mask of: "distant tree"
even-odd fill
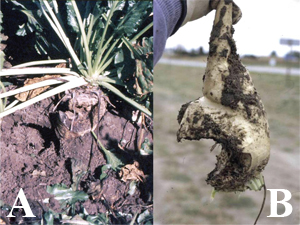
[[[298,60],[299,62],[300,58],[300,52],[298,51],[292,51],[288,52],[285,56],[285,59],[288,60]]]
[[[277,55],[276,51],[272,51],[270,55],[272,57],[277,57]]]
[[[293,56],[294,56],[299,59],[300,59],[300,52],[298,51],[294,51],[292,52]]]
[[[198,55],[202,56],[206,55],[202,46],[199,48]]]
[[[192,49],[189,53],[190,56],[197,56],[197,52],[198,53],[195,49]]]
[[[184,46],[182,45],[177,45],[174,50],[175,55],[176,54],[183,55],[189,54],[188,53]]]
[[[253,59],[257,59],[260,58],[252,54],[247,54],[242,57],[244,58]]]

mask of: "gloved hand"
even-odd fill
[[[186,16],[182,24],[182,26],[186,24],[187,22],[195,20],[200,18],[206,15],[210,12],[217,7],[219,0],[186,0],[186,4],[187,10]],[[233,2],[233,24],[235,24],[241,19],[242,15],[242,13],[239,7]]]

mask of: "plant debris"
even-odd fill
[[[136,161],[132,164],[128,164],[121,168],[121,172],[120,170],[119,175],[120,176],[122,181],[126,182],[127,180],[134,181],[138,181],[143,182],[145,178],[145,176],[142,170],[139,169],[139,165],[137,161]]]
[[[28,91],[20,93],[16,95],[15,94],[15,98],[22,102],[23,102],[27,100],[31,99],[37,96],[42,93],[50,87],[51,86],[43,86],[45,87],[38,88]],[[59,75],[46,75],[42,77],[28,78],[24,83],[24,87],[32,84],[47,80],[52,79],[58,78],[62,76]]]

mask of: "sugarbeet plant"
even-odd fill
[[[256,190],[265,189],[264,180],[261,173],[267,164],[269,159],[270,151],[270,143],[268,122],[266,116],[263,104],[253,84],[250,74],[241,62],[237,53],[235,42],[232,37],[234,30],[232,26],[233,13],[232,8],[232,1],[226,1],[222,0],[218,4],[213,27],[210,39],[210,47],[206,70],[203,79],[203,97],[183,105],[178,116],[178,120],[180,127],[177,135],[178,141],[185,139],[189,140],[212,139],[218,144],[222,146],[221,152],[217,157],[217,162],[214,170],[210,172],[206,181],[214,188],[213,195],[218,191],[231,192],[239,192],[247,189]]]
[[[19,24],[9,24],[13,27],[17,27],[14,35],[20,37],[29,36],[32,41],[26,46],[20,47],[32,50],[26,59],[22,58],[22,64],[15,65],[9,69],[1,69],[0,76],[2,82],[6,87],[12,77],[28,77],[24,86],[5,92],[3,87],[0,95],[1,109],[0,118],[33,104],[46,98],[71,89],[82,86],[96,86],[113,93],[147,115],[152,116],[153,58],[153,39],[152,28],[153,24],[152,13],[152,1],[60,1],[32,0],[30,1],[5,1],[1,3],[4,16],[7,20],[12,19],[18,12],[21,19]],[[43,59],[38,61],[26,61],[33,58],[33,54]],[[12,57],[14,62],[20,61],[16,52]],[[3,33],[12,32],[12,28],[4,27]],[[15,98],[9,105],[3,106],[6,100]],[[21,93],[26,93],[24,98],[20,98]],[[6,51],[13,47],[8,45]],[[32,77],[40,78],[33,81]],[[3,60],[3,51],[0,56]]]
[[[106,149],[98,139],[95,130],[106,109],[106,105],[110,102],[108,96],[115,95],[116,102],[125,102],[133,106],[136,110],[135,115],[142,115],[138,119],[148,117],[152,121],[153,53],[153,28],[152,1],[68,1],[44,0],[10,1],[1,1],[1,32],[9,37],[4,51],[0,51],[0,122],[6,116],[49,97],[56,96],[58,101],[54,108],[56,112],[54,124],[58,135],[66,138],[78,136],[91,132],[104,154],[108,163],[102,167],[100,179],[104,179],[108,169],[119,171],[123,163],[114,152]],[[58,221],[69,221],[71,215],[75,217],[75,204],[88,200],[88,195],[74,187],[70,188],[62,184],[47,186],[47,192],[55,196],[65,208],[65,212],[59,214],[50,210],[44,213],[42,221],[48,224],[54,224]],[[74,223],[81,224],[109,224],[108,216],[104,214],[88,215],[80,204],[80,218],[76,217]],[[136,220],[141,224],[153,216],[146,210],[134,217],[132,224]],[[8,69],[2,67],[6,53],[6,61],[10,61],[13,66]],[[68,108],[64,111],[59,110],[59,104],[65,104]],[[140,145],[144,150],[147,139]],[[29,41],[18,45],[20,39]],[[132,182],[132,189],[136,188],[136,182]]]

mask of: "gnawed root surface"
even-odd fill
[[[270,144],[268,126],[266,116],[263,105],[253,84],[249,73],[242,64],[236,51],[236,47],[232,35],[234,31],[232,25],[232,3],[229,1],[221,1],[217,9],[216,16],[210,40],[210,49],[207,66],[203,80],[204,84],[203,89],[203,97],[182,106],[178,116],[178,120],[180,127],[177,135],[178,141],[185,139],[189,140],[212,139],[223,147],[217,158],[216,168],[208,174],[207,183],[211,185],[218,191],[244,191],[247,187],[249,181],[259,175],[266,165],[269,159]]]
[[[98,125],[98,123],[105,113],[107,104],[100,89],[96,87],[91,87],[87,86],[89,87],[77,88],[67,92],[66,94],[61,100],[56,110],[52,115],[52,121],[53,125],[56,129],[56,132],[59,137],[63,137],[67,139],[78,137],[95,130]]]

